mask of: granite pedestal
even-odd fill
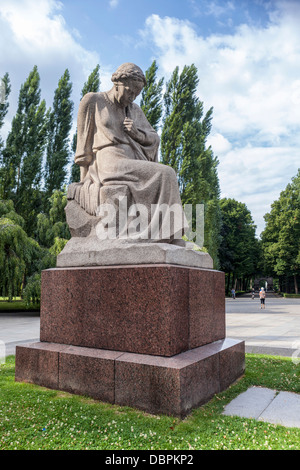
[[[40,342],[16,347],[16,380],[28,382],[55,389],[88,396],[111,403],[135,407],[151,413],[164,413],[183,417],[193,408],[206,402],[215,394],[225,389],[244,373],[245,342],[225,338],[225,312],[224,273],[215,270],[163,264],[159,265],[102,266],[75,268],[58,268],[42,271],[42,284]]]

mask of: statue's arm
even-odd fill
[[[137,128],[134,122],[131,118],[127,117],[126,117],[123,123],[124,131],[134,140],[142,145],[144,145],[146,140],[146,133]]]
[[[151,149],[151,156],[150,160],[157,161],[156,154],[159,146],[160,140],[158,135],[155,130],[151,126],[142,110],[141,110],[137,105],[134,109],[134,118],[126,117],[123,123],[124,130],[131,138],[137,142],[146,149],[147,148]]]
[[[82,99],[79,106],[77,121],[77,144],[75,156],[75,163],[81,166],[87,167],[92,162],[93,158],[93,135],[94,137],[95,110],[94,93],[87,93]]]

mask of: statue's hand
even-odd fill
[[[76,158],[75,161],[75,163],[82,167],[89,166],[93,159],[93,155],[84,155],[84,156]]]
[[[129,134],[133,139],[139,142],[141,142],[143,139],[143,133],[140,132],[136,127],[132,119],[126,117],[123,123],[123,127],[125,132]]]

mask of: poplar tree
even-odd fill
[[[219,206],[220,191],[217,171],[218,161],[211,148],[206,145],[207,138],[211,130],[211,122],[213,109],[211,108],[204,114],[203,103],[196,95],[197,88],[199,81],[196,67],[193,65],[184,67],[180,74],[179,67],[176,67],[166,87],[164,98],[164,105],[165,109],[161,140],[161,151],[162,163],[172,166],[177,174],[182,203],[195,205],[204,204],[204,244],[214,261],[214,266],[218,268],[218,251],[220,240],[221,216]]]
[[[5,117],[8,111],[9,106],[8,97],[10,93],[11,89],[9,75],[7,72],[1,80],[0,78],[0,131],[3,126]],[[5,198],[7,191],[7,187],[9,179],[10,168],[6,166],[6,162],[4,158],[4,142],[0,135],[0,198]]]
[[[40,78],[37,67],[35,66],[24,83],[21,87],[19,95],[17,112],[12,121],[12,126],[6,142],[6,147],[4,151],[5,167],[9,170],[7,184],[7,195],[11,197],[14,201],[16,210],[25,220],[26,225],[25,229],[31,235],[34,231],[36,220],[36,214],[41,210],[41,197],[40,186],[42,175],[42,161],[46,143],[47,131],[47,124],[46,105],[45,100],[41,101]]]
[[[157,131],[158,130],[163,111],[162,94],[163,84],[164,80],[163,78],[157,81],[157,77],[156,76],[158,68],[155,59],[145,73],[147,84],[142,91],[140,106],[152,127]]]
[[[255,228],[251,213],[245,204],[234,199],[230,198],[224,198],[220,200],[220,205],[222,217],[222,230],[221,228],[222,239],[219,251],[220,269],[226,273],[226,290],[228,294],[231,287],[236,287],[238,282],[241,291],[246,289],[251,277],[256,274],[260,260],[259,255],[259,243],[255,235]]]
[[[0,130],[3,126],[5,117],[8,111],[9,106],[8,99],[11,90],[9,74],[7,73],[2,77],[4,78],[0,78]],[[0,138],[0,150],[3,146],[3,141],[1,137]]]
[[[58,86],[54,93],[53,108],[49,113],[48,134],[48,139],[45,170],[45,184],[46,196],[49,198],[54,190],[60,190],[65,182],[67,174],[67,168],[70,158],[70,147],[69,136],[72,125],[73,102],[71,101],[72,85],[68,69],[66,69],[63,75],[58,82]]]
[[[99,63],[94,69],[89,76],[87,81],[85,82],[81,92],[81,100],[85,94],[89,92],[99,92],[101,82],[99,73],[100,69]],[[79,182],[80,180],[80,169],[79,165],[78,165],[73,162],[71,169],[70,183]],[[72,151],[75,155],[77,143],[77,130],[73,137],[72,144]]]
[[[100,88],[100,84],[101,84],[99,72],[100,72],[100,66],[98,63],[89,76],[86,82],[85,82],[81,92],[81,98],[86,94],[90,92],[98,92]]]
[[[262,234],[262,241],[266,266],[270,273],[277,276],[281,279],[284,277],[292,279],[295,293],[298,294],[299,290],[300,264],[300,168],[298,173],[280,194],[280,198],[272,203],[271,207],[271,211],[265,215],[266,227]]]

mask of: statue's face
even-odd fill
[[[133,81],[128,81],[123,83],[119,83],[115,85],[116,89],[116,98],[119,103],[123,106],[125,107],[132,103],[141,92],[143,88],[143,83],[139,81],[135,81],[131,80]]]

